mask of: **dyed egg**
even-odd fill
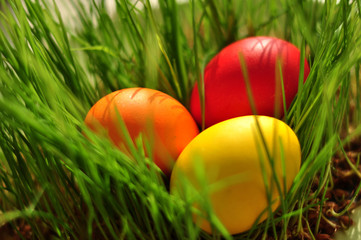
[[[176,159],[184,148],[199,132],[197,125],[188,110],[179,102],[170,96],[162,92],[156,90],[144,88],[129,88],[113,92],[99,100],[90,110],[85,119],[86,125],[96,132],[106,132],[114,144],[126,152],[128,148],[125,143],[125,136],[122,131],[120,126],[119,116],[122,118],[133,141],[142,133],[144,139],[150,144],[153,151],[152,156],[156,165],[166,174],[169,174]]]
[[[280,120],[266,116],[257,116],[260,129],[256,125],[256,115],[235,118],[221,122],[210,127],[202,132],[190,142],[180,155],[172,172],[170,185],[171,193],[182,198],[197,199],[198,192],[208,192],[211,206],[219,220],[232,235],[249,230],[259,217],[259,223],[266,219],[269,207],[274,211],[280,204],[279,192],[277,188],[275,178],[279,181],[282,194],[289,190],[295,177],[299,171],[301,162],[301,153],[298,138],[289,126]],[[194,215],[194,219],[204,231],[211,233],[212,229],[208,221],[198,215]],[[201,200],[196,200],[193,205],[203,212]],[[272,198],[272,204],[268,205],[267,190]],[[271,160],[276,174],[272,174]],[[193,194],[189,195],[191,188],[194,188]]]
[[[205,126],[208,127],[221,121],[235,117],[253,114],[248,96],[240,59],[240,54],[243,56],[248,76],[250,83],[257,114],[278,117],[282,117],[284,113],[281,82],[284,84],[285,100],[286,107],[288,108],[293,100],[298,90],[300,66],[300,52],[298,48],[290,43],[283,40],[271,37],[251,37],[236,42],[226,47],[217,54],[208,64],[205,69],[204,76],[205,106]],[[196,83],[192,91],[190,111],[197,122],[201,126],[202,116],[198,86]],[[304,82],[310,71],[307,61],[304,61]],[[281,80],[280,67],[282,68],[282,82]],[[275,114],[277,104],[278,114]]]

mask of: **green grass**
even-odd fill
[[[175,0],[161,1],[159,9],[152,9],[148,0],[137,1],[144,5],[142,10],[137,9],[127,0],[116,0],[116,14],[109,15],[103,1],[92,1],[88,11],[77,1],[67,1],[76,11],[77,29],[70,29],[65,25],[58,9],[51,8],[47,1],[15,0],[7,2],[0,0],[2,8],[0,15],[0,164],[0,226],[7,223],[15,228],[19,220],[24,220],[33,228],[34,239],[49,239],[43,235],[45,229],[53,234],[54,239],[218,239],[255,239],[273,236],[277,239],[285,239],[287,226],[297,224],[299,232],[305,227],[299,219],[307,215],[307,208],[323,204],[325,189],[329,186],[330,158],[353,138],[361,135],[360,80],[361,46],[361,0],[335,2],[279,0],[265,1],[192,0],[187,4],[177,5]],[[305,84],[300,83],[299,92],[284,120],[295,130],[301,143],[303,164],[290,191],[284,196],[280,210],[266,221],[252,228],[249,232],[235,236],[230,236],[205,204],[211,222],[219,234],[208,235],[193,224],[192,215],[195,211],[190,200],[183,200],[168,194],[168,181],[164,181],[155,167],[149,168],[140,144],[134,146],[132,153],[136,162],[112,147],[108,141],[93,134],[85,128],[83,121],[88,110],[98,99],[114,90],[135,86],[147,87],[161,90],[173,96],[188,107],[190,93],[195,82],[201,83],[203,69],[212,56],[229,43],[251,35],[271,35],[287,40],[299,47],[311,65],[311,72]],[[321,185],[313,196],[310,187],[315,175],[320,175]]]

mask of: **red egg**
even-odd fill
[[[240,59],[240,55],[243,56],[249,79],[257,114],[275,117],[283,117],[284,111],[281,85],[280,70],[280,66],[282,70],[282,79],[284,86],[286,107],[288,108],[293,100],[298,91],[298,87],[300,67],[300,52],[298,48],[289,42],[279,39],[271,37],[251,37],[236,42],[226,47],[217,54],[208,64],[205,69],[204,75],[205,107],[205,128],[217,123],[235,117],[253,114],[247,93],[247,89]],[[197,123],[201,126],[202,119],[200,99],[197,83],[195,85],[192,93],[190,110]],[[303,81],[305,81],[310,71],[307,61],[304,59],[304,77]]]

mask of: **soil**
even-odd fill
[[[302,220],[302,226],[305,226],[297,236],[291,234],[297,231],[297,222],[294,226],[294,229],[290,228],[289,231],[289,239],[303,239],[307,240],[311,239],[322,240],[332,240],[337,230],[338,231],[346,230],[354,224],[351,214],[355,208],[361,205],[361,192],[356,192],[361,182],[361,165],[359,165],[361,154],[361,139],[357,139],[345,147],[346,158],[344,153],[341,152],[333,157],[331,165],[332,181],[331,187],[326,190],[325,198],[326,200],[323,204],[309,210],[307,213],[308,228],[306,221]],[[315,177],[312,188],[314,191],[318,188],[319,178]],[[321,201],[322,196],[318,196],[312,200],[314,202]],[[318,226],[318,232],[314,234],[317,224]],[[354,169],[352,168],[350,164],[354,165]],[[324,193],[322,190],[320,195]]]

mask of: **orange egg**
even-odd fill
[[[86,125],[96,132],[105,132],[115,145],[126,152],[130,149],[125,144],[125,136],[121,129],[119,115],[123,120],[133,141],[142,133],[143,140],[150,144],[152,148],[152,156],[155,163],[165,174],[169,175],[175,161],[181,152],[185,147],[199,132],[197,125],[188,110],[179,102],[170,96],[162,92],[156,90],[144,88],[127,88],[110,93],[99,100],[90,110],[85,119]],[[146,153],[148,157],[151,154]]]

